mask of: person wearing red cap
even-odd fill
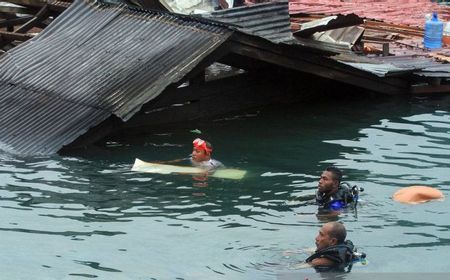
[[[208,142],[199,138],[198,138],[193,141],[193,149],[192,154],[190,159],[192,164],[197,167],[199,167],[211,171],[220,167],[223,167],[223,164],[221,162],[211,158],[212,150],[213,152],[212,145]]]

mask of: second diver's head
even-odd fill
[[[318,190],[323,193],[332,194],[336,192],[337,192],[339,186],[342,178],[342,173],[340,169],[330,166],[332,167],[327,167],[322,173],[319,180],[318,186]]]
[[[208,142],[199,138],[196,138],[193,142],[192,160],[196,162],[200,162],[210,160],[211,158],[212,149],[212,145]]]
[[[329,247],[344,243],[347,234],[344,225],[338,222],[330,222],[323,225],[315,239],[316,251],[322,250]]]

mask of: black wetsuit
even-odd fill
[[[354,244],[349,240],[347,240],[341,244],[333,246],[317,251],[312,255],[305,260],[305,262],[311,262],[317,258],[325,258],[335,263],[331,266],[315,266],[314,268],[318,271],[323,272],[328,271],[326,272],[337,271],[344,271],[346,267],[352,264],[353,258]]]
[[[319,191],[316,192],[316,203],[320,206],[326,209],[338,210],[346,207],[353,202],[354,198],[351,191],[349,187],[344,184],[340,184],[337,192],[331,195],[326,194]]]

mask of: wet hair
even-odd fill
[[[329,236],[332,238],[336,238],[337,239],[337,243],[340,244],[344,242],[346,238],[347,233],[346,232],[345,226],[341,223],[337,222],[332,222],[328,223],[330,226]]]
[[[212,151],[208,154],[211,154],[213,149],[212,144],[209,142],[205,140],[206,147]]]
[[[341,183],[342,177],[342,172],[339,168],[332,166],[325,168],[325,171],[327,171],[333,174],[334,179],[338,181],[339,185]]]

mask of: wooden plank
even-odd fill
[[[414,94],[423,94],[442,93],[450,93],[450,85],[424,85],[422,86],[412,86],[410,90],[411,93]]]
[[[10,32],[0,31],[0,36],[3,41],[15,41],[13,40],[22,41],[26,41],[34,37],[33,35],[27,34],[21,34],[13,32]]]

